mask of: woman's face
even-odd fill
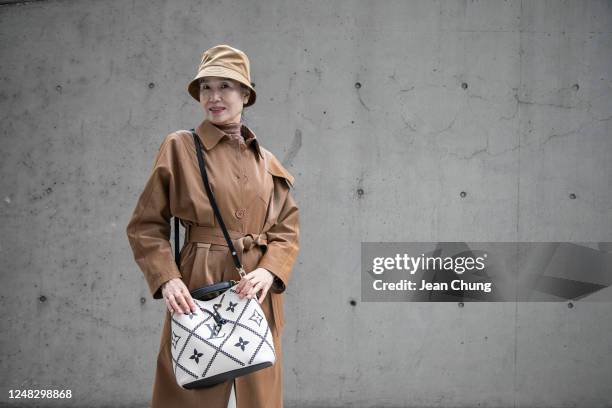
[[[243,109],[243,105],[248,102],[248,92],[242,88],[240,82],[228,78],[218,77],[205,77],[200,82],[200,103],[204,109],[206,118],[210,120],[213,124],[220,124],[239,123],[241,119],[241,114]]]

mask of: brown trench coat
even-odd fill
[[[298,208],[289,191],[294,179],[270,152],[260,146],[254,133],[246,125],[241,128],[247,144],[229,137],[206,119],[195,129],[204,147],[206,167],[211,187],[226,226],[230,232],[246,272],[259,267],[266,268],[275,275],[274,283],[261,305],[271,328],[276,352],[275,365],[234,379],[237,408],[274,408],[283,406],[281,334],[284,323],[283,310],[283,294],[299,249],[299,229]],[[153,298],[162,299],[160,286],[171,278],[181,278],[190,290],[224,280],[240,280],[205,191],[199,170],[193,138],[189,131],[176,131],[166,136],[159,149],[152,172],[138,201],[126,231],[136,262],[144,274]],[[226,408],[232,385],[231,380],[209,388],[185,390],[176,383],[172,367],[170,345],[170,313],[166,310],[158,357],[152,397],[152,408],[193,407]],[[186,241],[181,250],[180,269],[176,266],[170,244],[170,218],[176,215],[186,229]]]

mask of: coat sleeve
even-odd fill
[[[270,209],[270,227],[267,231],[267,248],[260,261],[258,266],[267,269],[275,275],[274,283],[270,290],[280,294],[286,289],[292,269],[299,251],[299,213],[297,205],[290,192],[290,186],[293,182],[293,178],[280,164],[274,157],[268,170],[274,175],[274,191]]]
[[[162,298],[161,285],[170,279],[182,277],[173,257],[170,242],[170,196],[175,187],[173,182],[175,169],[177,162],[174,152],[176,147],[170,134],[163,141],[158,152],[152,171],[140,196],[126,229],[127,235],[135,260],[145,277],[154,300]]]

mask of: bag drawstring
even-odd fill
[[[203,310],[205,312],[209,313],[214,319],[216,323],[220,326],[228,322],[227,321],[227,320],[222,317],[215,308],[215,312],[213,313],[206,309],[200,309]]]

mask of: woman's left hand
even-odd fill
[[[245,296],[250,299],[256,296],[256,295],[261,290],[261,295],[258,300],[261,305],[274,280],[274,275],[265,268],[258,268],[248,273],[244,278],[242,278],[235,289],[241,299],[245,297]]]

